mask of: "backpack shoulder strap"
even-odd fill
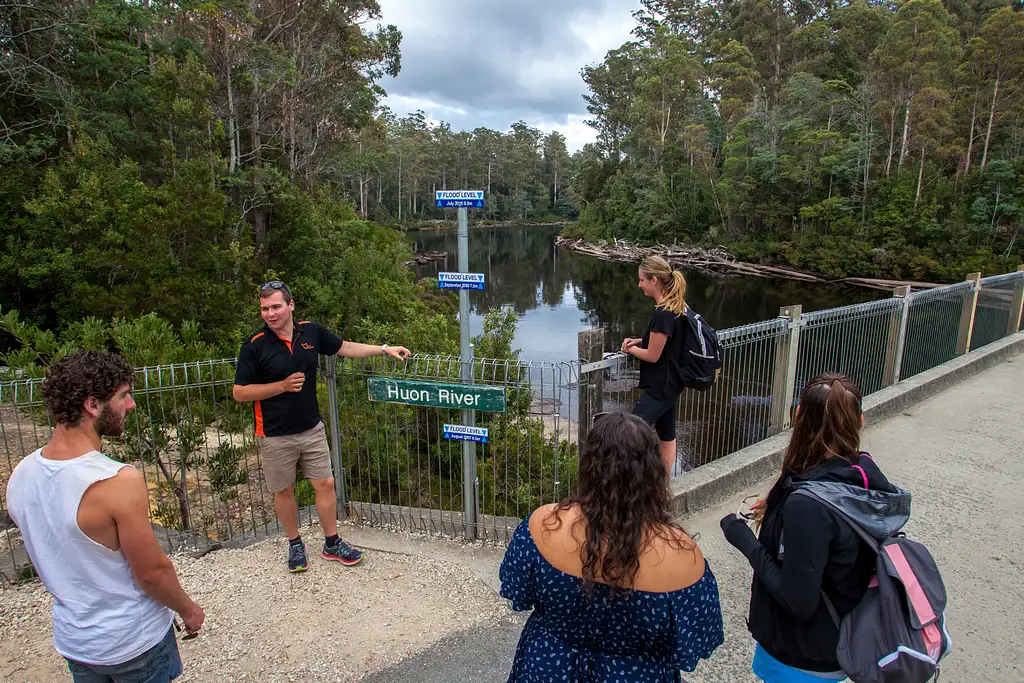
[[[817,501],[831,510],[857,534],[859,538],[867,544],[877,555],[881,550],[881,544],[869,534],[858,524],[839,508],[805,488],[798,488],[792,493],[809,497]]]
[[[833,604],[826,594],[823,589],[819,592],[822,599],[831,618],[837,629],[841,628],[841,622],[837,611]]]

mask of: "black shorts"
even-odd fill
[[[644,392],[633,409],[633,414],[642,418],[645,422],[654,426],[660,441],[668,442],[676,440],[676,420],[678,396],[668,401],[657,398],[648,393]]]

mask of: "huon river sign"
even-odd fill
[[[501,387],[439,383],[385,378],[369,378],[367,382],[370,401],[442,408],[472,410],[490,412],[504,412],[506,408],[505,388]]]

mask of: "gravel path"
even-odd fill
[[[505,603],[468,568],[457,563],[371,550],[361,564],[350,568],[322,560],[317,553],[310,557],[310,570],[300,575],[287,574],[285,540],[276,538],[241,550],[222,550],[196,560],[186,555],[173,558],[184,586],[206,611],[206,625],[199,638],[179,643],[186,670],[181,683],[216,681],[355,681],[380,671],[460,630],[508,621]],[[0,591],[0,681],[40,683],[70,679],[62,659],[53,650],[50,617],[51,599],[39,582]],[[319,526],[303,532],[311,552],[320,539]]]

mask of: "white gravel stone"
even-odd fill
[[[242,549],[221,550],[196,559],[184,554],[173,557],[183,586],[206,611],[206,623],[198,639],[178,642],[185,668],[181,683],[224,681],[356,681],[417,652],[453,632],[507,617],[506,604],[465,566],[428,558],[370,550],[361,564],[350,568],[319,558],[320,529],[315,527],[303,531],[311,564],[307,572],[293,575],[286,572],[286,540],[274,539]],[[29,583],[0,591],[0,681],[21,683],[71,680],[62,658],[52,649],[51,598],[40,583]],[[406,539],[424,538],[422,534],[404,534]]]

